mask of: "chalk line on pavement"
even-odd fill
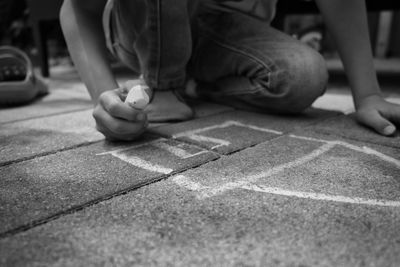
[[[291,138],[322,143],[322,145],[310,153],[292,161],[276,166],[268,170],[242,178],[242,180],[226,183],[219,186],[209,187],[193,181],[189,178],[182,175],[175,176],[172,180],[176,184],[189,190],[198,192],[197,198],[203,199],[217,195],[226,191],[239,188],[254,191],[279,195],[311,199],[356,204],[361,204],[379,206],[400,207],[400,201],[396,201],[373,199],[369,199],[336,195],[332,195],[319,193],[296,191],[273,187],[267,187],[254,184],[260,179],[270,177],[288,169],[300,166],[316,158],[329,151],[336,146],[341,146],[362,153],[374,156],[382,160],[392,164],[400,169],[400,161],[366,146],[360,147],[343,141],[335,140],[326,140],[310,137],[294,135],[288,135]],[[227,122],[220,127],[235,124],[231,122]],[[206,129],[211,129],[211,126]]]

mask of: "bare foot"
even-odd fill
[[[193,110],[185,103],[178,99],[178,98],[173,91],[155,91],[154,96],[151,103],[144,110],[147,114],[149,122],[159,122],[176,121],[180,121],[187,120],[192,118],[194,114]]]

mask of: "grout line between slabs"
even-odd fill
[[[27,161],[34,159],[43,157],[61,152],[72,150],[78,148],[87,146],[104,141],[105,140],[97,140],[99,141],[85,142],[80,144],[62,148],[57,150],[54,150],[46,152],[39,153],[31,156],[28,156],[13,160],[2,162],[0,162],[0,167],[4,167],[10,165],[22,162]]]
[[[32,117],[22,119],[18,119],[13,121],[8,121],[0,123],[0,125],[4,125],[16,123],[21,122],[38,119],[44,118],[48,118],[61,115],[84,111],[93,109],[91,108],[80,108],[82,109],[70,110],[71,111],[58,112],[50,114],[44,115],[40,115]]]
[[[175,171],[169,174],[159,176],[144,182],[135,185],[94,199],[82,204],[79,204],[65,210],[60,211],[41,219],[36,220],[13,229],[0,233],[0,239],[2,239],[27,231],[45,224],[58,219],[64,216],[72,214],[105,201],[127,194],[145,186],[159,182],[180,173],[182,173],[220,159],[224,157],[227,157],[261,144],[271,142],[277,139],[288,135],[295,130],[286,132],[281,135],[256,144],[239,149],[226,154],[221,154],[212,150],[205,148],[208,151],[217,154],[218,157],[211,159],[178,171]],[[54,151],[38,154],[33,156],[3,163],[0,163],[0,167],[1,167],[16,163],[65,151],[86,146],[104,141],[105,140],[99,140],[101,141],[88,142]],[[317,122],[303,128],[307,128],[334,117],[342,115],[342,113],[328,118],[323,119]],[[171,139],[171,137],[160,134],[150,133],[150,134],[159,136],[165,138]],[[199,145],[183,140],[178,141],[199,147]],[[233,111],[225,111],[229,113]]]
[[[187,171],[193,169],[200,167],[214,161],[216,161],[222,158],[227,157],[245,150],[254,147],[263,143],[267,143],[287,135],[290,133],[287,133],[280,136],[275,137],[264,142],[259,143],[240,149],[234,151],[228,154],[221,154],[217,152],[210,150],[206,150],[219,156],[218,157],[196,164],[184,169],[167,174],[156,177],[148,181],[142,182],[133,186],[99,197],[82,204],[79,204],[65,210],[60,211],[54,214],[41,219],[36,220],[13,229],[0,233],[0,239],[2,239],[27,231],[50,222],[58,219],[64,216],[72,214],[80,211],[100,203],[129,193],[141,188],[158,182],[169,178],[173,176]],[[188,143],[188,144],[198,146],[197,144]]]
[[[24,232],[45,224],[58,219],[66,215],[69,215],[85,209],[100,203],[129,193],[148,185],[153,184],[166,179],[177,174],[199,167],[210,162],[218,160],[221,157],[218,157],[201,163],[193,165],[187,168],[167,174],[156,177],[147,181],[142,182],[133,186],[99,197],[82,204],[79,204],[65,210],[60,211],[54,214],[41,219],[35,220],[29,223],[25,224],[13,229],[0,233],[0,239],[2,239]]]

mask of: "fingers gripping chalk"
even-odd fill
[[[145,89],[149,88],[147,87],[139,84],[132,87],[129,92],[125,100],[125,104],[126,103],[130,106],[137,109],[144,109],[148,104],[150,100],[149,96],[146,92]]]

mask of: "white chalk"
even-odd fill
[[[126,103],[132,107],[138,109],[143,109],[147,106],[150,101],[149,95],[146,93],[145,89],[149,88],[148,87],[144,85],[139,84],[132,87],[129,92],[125,100],[125,104]]]

